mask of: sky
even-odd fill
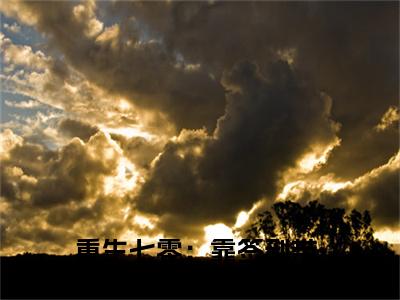
[[[191,2],[85,1],[0,1],[1,23],[1,203],[1,255],[10,255],[25,252],[42,252],[58,254],[76,253],[76,240],[80,238],[118,238],[134,245],[137,238],[154,242],[161,238],[179,238],[193,245],[196,253],[204,255],[208,250],[207,244],[214,238],[240,238],[239,230],[250,223],[259,212],[269,208],[276,201],[292,200],[303,204],[316,199],[327,206],[370,211],[377,238],[400,244],[399,202],[399,2],[247,2],[213,1]]]

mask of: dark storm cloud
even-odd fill
[[[368,210],[370,211],[375,228],[380,228],[389,227],[395,230],[400,226],[399,185],[399,165],[397,168],[384,170],[379,176],[368,179],[359,183],[352,187],[346,188],[335,193],[328,193],[326,192],[321,194],[321,201],[331,205],[332,206],[338,206],[350,208],[355,208],[359,210]],[[357,199],[355,205],[352,205],[351,200]]]
[[[395,169],[387,172],[374,180],[360,190],[360,201],[362,201],[361,205],[372,211],[372,216],[377,227],[384,226],[389,226],[397,229],[400,225],[399,190],[399,170]]]
[[[86,142],[93,135],[98,131],[98,128],[87,123],[77,120],[67,118],[61,120],[58,125],[58,128],[62,134],[69,138],[78,137],[84,141]]]
[[[69,226],[74,224],[78,221],[84,219],[88,220],[89,219],[93,219],[95,215],[93,209],[85,207],[80,207],[76,209],[72,209],[69,207],[57,207],[50,211],[47,220],[47,222],[52,225],[58,226],[62,225],[63,226]]]
[[[75,3],[52,3],[28,2],[25,8],[36,17],[39,29],[53,37],[53,42],[66,56],[72,65],[83,72],[93,80],[117,93],[128,93],[136,104],[165,111],[179,127],[198,128],[205,124],[209,128],[213,127],[217,118],[222,115],[223,101],[222,88],[215,88],[220,92],[214,93],[206,87],[219,85],[209,83],[208,74],[212,74],[218,82],[224,70],[229,69],[238,61],[248,59],[256,62],[263,73],[270,60],[276,59],[278,53],[293,50],[296,55],[294,65],[334,99],[332,115],[343,125],[341,134],[342,146],[336,149],[332,161],[327,167],[327,171],[338,172],[347,177],[357,176],[385,162],[397,150],[396,137],[393,135],[377,147],[374,142],[366,149],[365,145],[370,140],[353,138],[364,135],[366,130],[374,126],[389,106],[396,105],[398,100],[398,2],[369,2],[362,5],[358,2],[310,2],[302,3],[282,2],[120,2],[98,4],[104,10],[101,15],[110,16],[119,21],[119,35],[105,43],[95,43],[95,37],[88,37],[84,34],[90,26],[95,11],[88,5],[79,19],[73,14]],[[200,71],[192,72],[174,67],[177,54],[181,54],[186,62],[201,65]],[[148,35],[162,42],[138,43],[140,34],[138,29],[147,29]],[[346,168],[354,160],[358,162],[353,168]],[[181,101],[187,93],[191,100]],[[129,39],[133,40],[130,46],[126,45]],[[145,96],[135,98],[136,93]],[[353,152],[353,148],[365,150]],[[138,20],[132,21],[132,15]]]
[[[354,131],[348,130],[348,137],[340,135],[342,139],[342,143],[341,147],[335,148],[332,152],[329,163],[320,169],[320,174],[332,172],[346,179],[350,179],[359,176],[368,171],[385,163],[399,148],[398,137],[399,139],[399,127],[396,126],[382,132],[376,132],[372,126],[366,125],[364,126],[355,124]]]
[[[360,211],[367,210],[371,212],[374,228],[391,228],[397,230],[400,224],[399,187],[400,153],[399,152],[389,159],[385,164],[366,173],[352,181],[348,181],[342,186],[336,190],[331,190],[317,185],[311,180],[306,180],[292,193],[288,193],[283,200],[290,200],[305,204],[313,200],[317,200],[329,207],[342,207],[349,211],[355,208]],[[330,182],[330,180],[322,181],[322,183],[326,182]]]
[[[73,65],[99,84],[117,93],[128,93],[136,104],[160,110],[170,115],[170,119],[181,127],[191,128],[214,127],[216,119],[222,114],[223,102],[223,88],[216,88],[214,93],[208,88],[219,84],[208,84],[211,73],[218,82],[224,71],[231,68],[236,62],[246,59],[256,61],[263,73],[265,67],[281,53],[293,50],[295,54],[295,68],[315,82],[319,89],[324,91],[334,99],[332,111],[335,120],[343,125],[341,133],[342,145],[334,150],[330,163],[325,167],[327,172],[339,173],[348,178],[359,176],[367,171],[384,163],[397,149],[397,132],[391,132],[388,138],[377,140],[366,137],[366,132],[376,124],[387,108],[397,104],[398,98],[398,2],[369,2],[362,5],[356,2],[309,2],[305,3],[241,2],[114,2],[98,5],[108,10],[105,14],[119,20],[119,36],[105,43],[97,43],[83,34],[88,27],[90,16],[79,20],[73,14],[73,4],[65,3],[45,4],[28,2],[29,8],[38,18],[38,27],[53,37],[53,41],[67,56]],[[150,36],[163,42],[143,43],[134,47],[125,45],[128,40],[139,41],[138,28],[147,29]],[[174,68],[177,54],[181,54],[187,63],[201,64],[200,71],[192,72]]]
[[[398,3],[391,2],[381,3],[334,3],[312,2],[305,3],[239,2],[217,2],[209,3],[177,2],[127,3],[118,2],[110,4],[116,12],[134,15],[156,33],[161,36],[170,51],[179,51],[188,62],[204,64],[216,78],[221,78],[222,74],[240,60],[249,59],[257,63],[262,74],[266,74],[270,61],[279,57],[293,59],[293,66],[304,78],[308,78],[320,89],[333,98],[332,118],[343,126],[340,132],[341,146],[334,149],[327,164],[320,169],[320,175],[331,172],[343,179],[350,179],[359,176],[385,163],[398,149],[398,126],[377,134],[373,129],[390,106],[395,107],[398,101],[399,59]],[[232,174],[245,174],[239,159],[233,155],[229,158],[227,150],[220,158],[209,165],[209,177],[216,179],[219,172],[231,180]],[[379,202],[375,207],[387,207],[386,211],[397,212],[396,202],[380,200],[376,196],[367,201],[371,203]],[[393,181],[388,180],[381,183],[381,188],[390,191],[399,186]],[[250,174],[252,189],[257,195],[257,177]],[[336,198],[338,204],[346,205],[349,195]],[[248,145],[238,133],[237,140],[244,150]],[[222,144],[228,149],[234,149],[227,139]],[[279,137],[287,137],[287,133],[283,128]],[[222,163],[225,159],[231,163],[228,168]],[[237,188],[235,195],[240,195],[241,188]],[[275,163],[284,166],[285,160]],[[383,223],[390,222],[389,218],[384,218]],[[242,186],[239,181],[234,186]],[[392,220],[398,215],[393,213]],[[224,172],[222,166],[228,171]]]
[[[40,30],[48,34],[53,42],[63,53],[70,64],[85,74],[87,78],[116,94],[125,96],[140,108],[162,110],[178,128],[198,128],[204,126],[210,129],[214,128],[216,119],[223,113],[224,101],[224,91],[221,85],[213,79],[209,75],[202,67],[191,68],[190,66],[179,65],[176,54],[167,52],[162,44],[156,41],[141,41],[138,31],[138,24],[130,19],[124,20],[119,24],[106,30],[100,35],[88,36],[85,32],[90,31],[91,9],[90,4],[86,3],[83,13],[77,17],[77,3],[57,2],[27,2],[25,7],[37,17],[37,25]]]
[[[15,166],[21,168],[25,174],[29,175],[34,177],[41,176],[45,170],[44,164],[50,160],[55,156],[54,152],[47,149],[43,146],[38,144],[24,143],[13,148],[10,152],[10,158],[7,160],[3,160],[3,166],[8,166],[6,165]]]
[[[83,144],[78,140],[72,140],[72,142],[62,149],[58,155],[47,167],[49,171],[46,177],[38,181],[37,188],[33,193],[33,202],[38,205],[51,206],[72,201],[81,201],[96,191],[102,175],[111,174],[111,170],[107,168],[103,161],[97,159],[93,159],[87,152]]]
[[[363,209],[367,209],[371,211],[374,223],[378,227],[392,227],[394,230],[400,226],[399,180],[400,160],[400,152],[389,160],[387,164],[372,171],[355,181],[355,186],[350,191],[350,196],[356,196],[358,200],[355,206]]]
[[[365,136],[367,131],[375,125],[388,107],[398,103],[399,61],[399,49],[398,2],[369,2],[361,4],[357,2],[257,2],[117,2],[109,3],[116,13],[134,15],[156,33],[161,36],[170,51],[178,51],[190,62],[204,64],[218,78],[224,70],[233,66],[237,61],[248,59],[257,62],[263,72],[269,61],[275,59],[279,51],[283,52],[294,50],[295,56],[294,66],[315,82],[316,86],[334,99],[332,114],[335,120],[343,125],[341,133],[342,144],[334,152],[331,163],[327,166],[326,171],[338,173],[347,178],[359,176],[367,171],[384,163],[398,149],[397,132],[391,132],[387,138],[375,140]]]
[[[161,221],[177,218],[172,224],[186,224],[184,225],[215,223],[222,220],[233,226],[235,215],[241,210],[249,210],[254,202],[264,196],[273,197],[276,191],[276,183],[283,171],[290,166],[294,166],[299,155],[309,150],[309,146],[315,143],[329,143],[336,137],[337,125],[330,120],[330,103],[311,86],[298,79],[286,63],[278,62],[270,66],[267,78],[263,77],[255,64],[244,62],[239,64],[229,73],[225,74],[223,82],[230,91],[225,115],[220,118],[213,138],[202,131],[184,134],[175,142],[170,142],[165,148],[155,165],[150,176],[145,183],[138,198],[137,207],[141,210],[162,215]],[[163,223],[163,229],[169,231],[167,224]]]
[[[110,175],[115,167],[115,163],[105,159],[101,156],[100,149],[95,157],[83,142],[76,138],[66,145],[58,151],[52,151],[47,149],[40,145],[32,144],[26,144],[16,145],[9,153],[9,157],[3,160],[2,169],[2,185],[5,189],[4,198],[13,201],[20,201],[21,205],[29,203],[34,206],[50,207],[66,203],[70,201],[82,201],[90,195],[95,193],[101,182],[102,177],[106,175]],[[24,192],[28,194],[31,201],[21,199]],[[98,134],[93,140],[101,141],[104,137]]]
[[[60,229],[51,228],[47,229],[39,229],[32,231],[19,231],[16,237],[20,239],[29,240],[34,241],[38,243],[48,242],[57,244],[58,245],[63,246],[65,245],[65,241],[70,239],[70,237],[66,235],[65,231]]]

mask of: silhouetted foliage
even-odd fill
[[[258,238],[262,238],[266,240],[266,239],[276,237],[276,225],[273,219],[273,218],[272,214],[268,211],[264,211],[266,212],[260,213],[258,214],[256,222],[254,222],[246,232],[247,238],[253,239]]]
[[[267,210],[257,215],[256,221],[250,225],[246,232],[247,238],[261,238],[266,239],[274,237],[290,241],[314,239],[317,243],[318,252],[322,254],[359,254],[363,253],[372,254],[394,254],[386,242],[381,242],[373,237],[374,231],[371,224],[372,220],[370,214],[367,210],[362,213],[354,209],[348,215],[343,208],[328,208],[316,201],[310,201],[305,207],[298,203],[290,201],[280,202],[273,204],[272,208],[275,218],[271,212]]]

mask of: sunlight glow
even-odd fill
[[[127,111],[131,109],[131,105],[130,104],[127,100],[123,99],[120,99],[118,104],[118,108],[122,110],[123,111]]]
[[[134,218],[134,222],[140,226],[140,227],[145,228],[153,229],[155,226],[151,221],[150,219],[144,216],[136,214]]]
[[[117,169],[117,174],[114,176],[109,176],[105,177],[104,184],[104,192],[106,195],[111,194],[122,196],[128,191],[132,191],[135,187],[137,183],[139,176],[139,172],[136,171],[135,167],[129,160],[124,157],[120,157]]]
[[[314,153],[309,153],[311,154],[307,154],[299,163],[299,164],[302,169],[302,170],[307,172],[311,171],[319,164],[323,162],[323,157],[316,157],[318,156]]]
[[[323,185],[323,190],[329,191],[334,193],[341,189],[342,189],[350,185],[351,185],[351,183],[350,181],[344,182],[336,182],[330,181],[332,182],[325,182]]]
[[[68,91],[73,94],[76,94],[78,90],[79,89],[75,86],[73,86],[65,82],[64,84],[64,88]]]
[[[322,177],[318,180],[314,181],[309,181],[301,180],[287,183],[277,197],[277,200],[284,201],[288,199],[295,200],[299,197],[306,191],[310,192],[317,197],[322,191],[326,191],[334,193],[341,189],[347,188],[353,184],[351,181],[341,182],[335,181],[328,177]]]
[[[278,200],[286,200],[286,199],[289,195],[290,194],[299,194],[299,187],[301,190],[304,186],[304,182],[302,181],[293,181],[295,182],[291,182],[285,185],[280,194],[278,194],[277,199]]]
[[[299,161],[298,164],[302,172],[307,173],[312,171],[315,169],[317,169],[327,162],[328,159],[331,152],[336,146],[340,145],[341,140],[338,138],[336,138],[335,141],[330,144],[326,146],[315,146],[313,151],[304,155]]]
[[[205,238],[206,242],[200,247],[198,252],[198,256],[206,256],[211,253],[211,243],[213,239],[220,238],[228,239],[233,238],[237,244],[238,241],[233,232],[231,228],[222,223],[216,223],[218,224],[209,225],[205,227],[204,228],[205,234]]]
[[[136,136],[145,138],[146,140],[150,140],[154,138],[154,136],[146,131],[142,131],[140,128],[136,127],[123,127],[115,128],[105,127],[101,127],[101,130],[109,134],[117,134],[122,135],[126,137],[131,138]]]
[[[387,230],[378,231],[374,233],[374,237],[382,241],[386,241],[390,244],[400,244],[400,230],[396,231],[391,231],[393,230],[385,229]]]
[[[248,212],[242,211],[238,214],[235,225],[234,224],[234,228],[238,228],[242,226],[247,222],[249,218],[249,214],[247,213]]]
[[[129,216],[130,210],[131,212],[131,208],[132,207],[128,206],[122,209],[124,220],[125,222],[126,220]]]

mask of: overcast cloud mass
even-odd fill
[[[245,225],[259,211],[280,200],[305,202],[316,199],[328,206],[370,210],[375,230],[390,242],[400,242],[399,203],[399,13],[399,2],[174,2],[16,1],[7,0],[0,3],[2,64],[1,169],[1,254],[8,255],[27,251],[63,254],[76,252],[76,238],[121,238],[132,244],[138,238],[154,241],[160,237],[175,237],[191,241],[197,250],[205,241],[205,228],[210,225],[223,224],[233,230]],[[238,223],[239,212],[247,218]]]

